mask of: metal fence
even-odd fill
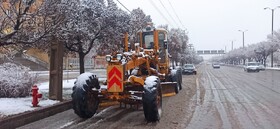
[[[106,63],[105,57],[101,56],[97,56],[99,57],[91,58],[86,58],[84,59],[84,63],[85,69],[105,69],[107,66],[107,61]],[[69,58],[65,57],[64,60],[64,65],[63,63],[64,69],[79,69],[80,66],[79,62],[79,58]]]

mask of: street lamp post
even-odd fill
[[[271,32],[272,36],[272,41],[273,39],[273,25],[274,21],[273,23],[274,19],[274,10],[277,10],[275,9],[280,8],[280,6],[278,6],[274,8],[273,9],[268,7],[264,8],[264,10],[268,9],[272,11],[272,28]],[[271,67],[273,67],[273,50],[271,53]]]
[[[231,46],[231,50],[233,50],[233,42],[232,40]]]
[[[244,47],[244,33],[249,30],[243,30],[245,31],[239,30],[238,31],[242,32],[243,40],[243,49]]]
[[[242,32],[243,40],[243,50],[245,46],[244,41],[244,33],[249,30],[243,30],[245,31],[239,30],[238,31]],[[245,65],[245,59],[243,59],[243,65]]]
[[[231,40],[231,50],[233,50],[233,45],[235,40]]]

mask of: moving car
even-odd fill
[[[244,71],[251,72],[259,72],[260,71],[259,66],[260,65],[256,62],[247,62],[244,67]]]
[[[218,63],[213,63],[212,66],[214,68],[220,68],[220,64]]]
[[[197,72],[197,71],[194,65],[192,64],[185,64],[183,67],[183,72],[182,70],[183,74],[195,74],[196,76]]]

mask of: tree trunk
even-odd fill
[[[79,52],[79,58],[80,70],[80,74],[84,73],[85,71],[84,64],[84,60],[85,54],[83,52]]]

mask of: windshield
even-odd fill
[[[154,44],[154,37],[153,32],[147,32],[143,33],[143,48],[149,49],[153,48]]]
[[[248,63],[248,66],[258,66],[258,63],[254,62],[250,62],[252,63]]]
[[[188,68],[192,68],[195,67],[191,64],[187,64],[183,67]]]

